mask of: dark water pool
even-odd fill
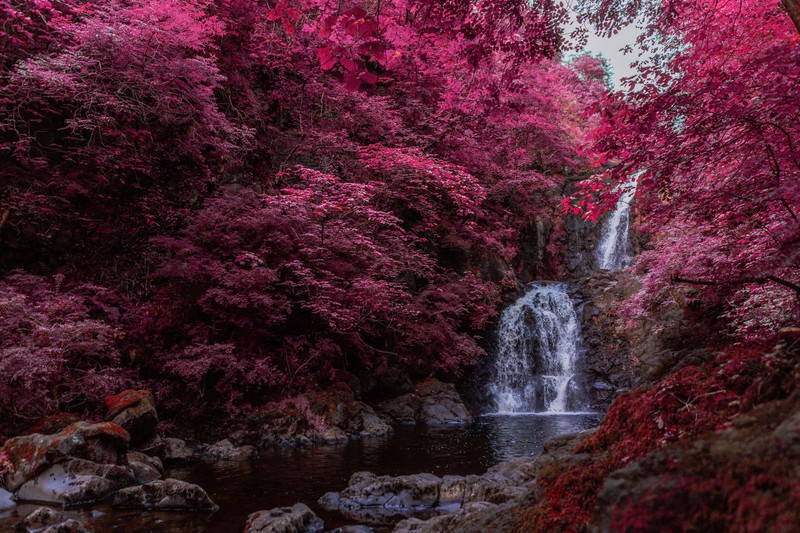
[[[258,460],[241,464],[235,463],[197,464],[169,471],[168,476],[200,484],[220,507],[217,513],[185,513],[114,511],[105,506],[72,513],[78,518],[89,519],[95,532],[242,533],[247,515],[258,510],[304,502],[324,518],[328,527],[345,525],[337,516],[325,515],[316,506],[316,500],[326,492],[344,489],[351,474],[364,469],[384,476],[429,472],[437,475],[452,474],[481,474],[488,468],[502,461],[539,452],[544,441],[555,436],[595,427],[602,416],[597,414],[573,414],[567,415],[484,416],[471,425],[437,428],[418,426],[399,427],[391,437],[353,442],[340,446],[286,451],[262,452]],[[5,504],[0,496],[0,531],[11,531],[14,523],[38,506]]]

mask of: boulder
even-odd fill
[[[373,525],[388,525],[399,519],[417,514],[446,513],[457,510],[467,503],[478,501],[501,503],[519,497],[525,493],[525,487],[513,484],[509,479],[499,475],[469,476],[446,476],[442,478],[429,474],[418,474],[394,477],[377,475],[367,472],[356,472],[351,478],[347,488],[338,493],[332,492],[325,494],[318,502],[324,510],[337,511],[350,519]]]
[[[161,478],[163,473],[163,465],[161,460],[157,457],[152,457],[140,452],[131,452],[127,454],[128,464],[137,482],[141,484],[147,483]]]
[[[258,445],[264,447],[286,447],[309,446],[316,444],[340,444],[352,439],[387,436],[393,429],[371,407],[355,399],[351,390],[346,384],[338,383],[324,391],[311,392],[277,403],[272,404],[254,415],[251,424],[258,425]]]
[[[29,514],[15,526],[18,531],[40,530],[45,527],[63,522],[65,518],[63,513],[49,507],[39,507]]]
[[[303,503],[298,503],[291,507],[276,508],[263,511],[259,511],[248,516],[245,533],[314,533],[322,531],[325,523]]]
[[[54,504],[67,507],[97,502],[107,497],[118,488],[135,484],[136,480],[130,468],[121,465],[99,464],[79,459],[72,459],[54,464],[33,479],[27,481],[20,486],[15,495],[18,500]]]
[[[226,439],[206,447],[200,454],[200,459],[207,461],[243,461],[252,459],[257,456],[257,451],[255,447],[249,445],[241,446],[236,446]]]
[[[66,521],[46,527],[36,533],[90,533],[81,522],[73,519],[67,519]]]
[[[382,403],[377,407],[382,417],[394,424],[420,423],[431,425],[462,424],[473,422],[473,418],[453,384],[442,382],[432,378],[418,385],[414,392],[400,396]]]
[[[156,428],[158,424],[158,417],[153,396],[149,391],[141,390],[126,390],[119,394],[105,398],[105,402],[107,409],[106,420],[113,422],[124,428],[130,435],[130,445],[135,447],[148,441],[156,436]]]
[[[158,435],[156,435],[144,442],[137,445],[136,450],[150,456],[158,457],[163,459],[166,454],[167,444],[165,439]]]
[[[77,520],[66,518],[63,513],[47,507],[40,507],[29,514],[15,526],[15,530],[21,533],[42,533],[46,532],[51,533],[89,533],[84,524]]]
[[[416,392],[422,401],[417,419],[426,424],[433,425],[470,423],[474,420],[453,384],[444,383],[434,379],[429,379],[418,386]]]
[[[163,438],[164,448],[162,458],[164,463],[171,464],[178,464],[190,462],[194,457],[194,453],[183,440],[175,438]]]
[[[483,522],[482,518],[496,516],[501,509],[498,505],[487,502],[472,502],[467,504],[453,513],[436,516],[425,520],[414,517],[403,520],[397,523],[391,533],[434,533],[471,532],[480,532],[490,530]]]
[[[196,485],[175,479],[168,478],[164,480],[158,480],[142,485],[123,489],[117,492],[113,501],[113,508],[130,508],[165,511],[215,511],[219,509],[202,488]]]
[[[421,404],[420,398],[416,394],[408,393],[389,400],[378,405],[377,409],[380,414],[392,423],[397,424],[413,424],[417,422],[419,409]]]
[[[54,435],[33,434],[13,438],[6,441],[2,449],[13,466],[13,471],[3,474],[2,486],[13,493],[23,484],[54,464],[67,458],[81,458],[95,463],[112,464],[120,464],[124,462],[130,437],[124,429],[115,423],[105,422],[94,424],[78,422],[72,424],[60,432]]]

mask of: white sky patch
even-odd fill
[[[587,44],[584,48],[585,51],[595,54],[600,54],[609,61],[612,71],[612,81],[616,90],[622,90],[621,79],[632,75],[636,72],[629,64],[639,59],[640,52],[636,46],[636,40],[642,31],[634,26],[627,26],[614,36],[606,38],[597,35],[590,31]],[[573,15],[565,30],[565,35],[568,36],[577,26]],[[633,47],[633,52],[626,54],[622,53],[622,49],[629,45]]]

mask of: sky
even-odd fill
[[[635,43],[641,31],[632,25],[624,28],[617,34],[609,38],[600,37],[589,31],[587,46],[583,49],[594,54],[599,53],[609,61],[612,69],[614,87],[618,90],[622,89],[620,80],[633,74],[634,70],[629,65],[638,58],[636,50]],[[572,13],[570,22],[567,26],[564,34],[568,35],[578,26]],[[634,46],[634,52],[625,54],[620,50],[628,45]]]
[[[622,89],[620,80],[633,74],[635,70],[630,67],[630,63],[637,59],[637,54],[635,51],[626,55],[619,50],[628,45],[633,45],[640,31],[632,26],[628,26],[615,36],[608,38],[603,38],[590,33],[588,42],[585,48],[588,52],[599,53],[608,60],[612,68],[614,87],[618,90]]]

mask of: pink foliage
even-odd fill
[[[617,200],[613,185],[626,182],[633,173],[641,171],[635,204],[639,215],[639,228],[652,236],[652,250],[642,255],[636,268],[644,274],[645,287],[632,304],[629,313],[636,316],[690,286],[700,288],[711,303],[724,303],[734,336],[752,341],[773,334],[778,327],[797,321],[800,316],[800,226],[797,213],[800,209],[800,125],[798,121],[800,56],[797,31],[781,6],[757,1],[724,1],[711,4],[677,1],[648,7],[637,2],[597,1],[600,6],[590,18],[609,28],[637,12],[646,18],[647,27],[640,44],[651,51],[650,59],[640,61],[640,74],[626,82],[631,92],[612,96],[604,105],[602,125],[592,134],[599,161],[618,160],[620,164],[604,174],[585,182],[582,193],[564,205],[594,218]]]
[[[0,411],[6,416],[12,413],[28,421],[57,411],[80,410],[102,403],[103,397],[114,392],[127,381],[127,373],[119,367],[120,357],[117,345],[122,333],[104,321],[90,317],[89,297],[62,290],[59,278],[54,281],[18,272],[7,277],[0,284],[0,373],[3,377],[0,387]],[[93,287],[84,287],[83,292],[93,293]]]

